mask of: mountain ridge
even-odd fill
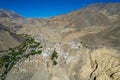
[[[24,18],[15,12],[11,10],[1,9],[0,10],[0,17],[2,18],[6,17],[7,18],[16,18],[14,19],[20,18]]]

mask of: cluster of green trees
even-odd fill
[[[25,41],[20,45],[18,47],[14,48],[9,48],[9,51],[8,49],[7,54],[1,57],[0,58],[0,66],[1,68],[4,67],[4,69],[0,77],[1,77],[2,80],[5,80],[5,77],[10,70],[11,70],[14,65],[22,59],[24,58],[28,58],[30,55],[41,54],[42,50],[42,46],[41,46],[40,42],[36,42],[35,39],[27,35],[23,34],[21,35],[20,36],[24,38]]]
[[[14,65],[18,63],[18,62],[24,58],[27,58],[31,55],[36,55],[36,54],[40,55],[42,52],[42,47],[40,42],[36,42],[35,39],[30,36],[25,34],[22,34],[18,36],[21,36],[24,40],[24,42],[20,45],[17,47],[13,48],[9,48],[9,50],[4,52],[6,52],[6,55],[1,56],[0,59],[0,68],[4,70],[0,73],[0,78],[3,80],[7,80],[5,79],[7,74],[10,70],[11,70]],[[53,61],[53,65],[57,65],[59,63],[56,61],[58,57],[58,54],[55,49],[54,50],[51,56],[51,60]]]
[[[58,58],[58,54],[54,48],[54,51],[51,56],[51,60],[53,61],[53,65],[57,65],[59,63],[55,60]]]

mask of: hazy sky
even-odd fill
[[[56,16],[61,14],[65,14],[75,10],[77,10],[83,7],[93,3],[106,2],[104,3],[113,2],[120,2],[120,0],[0,0],[0,8],[9,10],[13,10],[18,13],[27,18],[30,17],[35,17],[33,18],[40,17],[38,18],[43,17],[49,17]]]

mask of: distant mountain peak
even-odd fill
[[[4,9],[0,9],[0,18],[16,18],[14,19],[19,18],[24,18],[22,16],[13,11]]]

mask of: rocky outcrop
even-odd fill
[[[91,57],[94,62],[93,61],[94,65],[93,70],[90,75],[90,79],[93,80],[119,80],[120,78],[120,71],[119,73],[120,69],[120,56],[119,52],[115,51],[117,50],[108,49],[102,48],[104,49],[100,49],[94,50],[91,54],[92,56]]]

